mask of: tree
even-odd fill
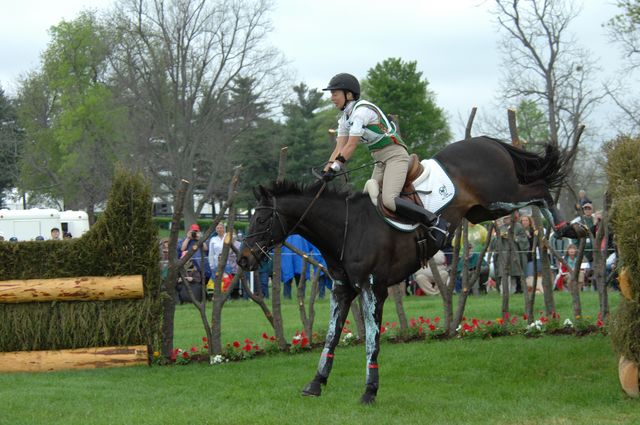
[[[99,24],[94,14],[85,11],[72,21],[64,21],[50,29],[52,39],[43,55],[42,69],[23,80],[19,92],[19,114],[24,125],[29,148],[25,152],[21,165],[20,185],[25,190],[63,200],[65,208],[86,209],[92,222],[94,221],[94,207],[106,199],[114,171],[114,165],[123,148],[118,130],[121,126],[123,111],[114,105],[111,90],[106,81],[107,61],[109,54],[110,34],[107,28]]]
[[[186,197],[184,214],[186,223],[193,223],[205,204],[215,198],[225,199],[229,177],[230,148],[252,120],[244,115],[253,113],[255,120],[261,106],[247,106],[238,94],[246,83],[251,85],[252,102],[263,101],[263,106],[271,103],[271,97],[280,87],[281,55],[275,50],[267,47],[264,41],[271,28],[267,16],[272,4],[266,0],[255,1],[155,0],[121,0],[111,21],[120,34],[112,64],[122,103],[130,109],[137,156],[142,160],[135,165],[151,175],[156,182],[156,189],[174,194],[182,179],[193,182]]]
[[[436,105],[434,93],[428,90],[428,81],[422,79],[422,73],[416,70],[417,62],[404,62],[398,58],[389,58],[378,64],[368,71],[366,80],[363,84],[364,90],[368,99],[380,107],[385,113],[397,115],[399,119],[402,136],[410,151],[415,153],[424,158],[430,157],[440,150],[452,138],[443,110]]]
[[[607,85],[607,94],[611,97],[622,112],[624,120],[618,120],[621,131],[627,130],[636,133],[640,130],[640,104],[635,93],[628,93],[629,85],[627,81],[640,64],[640,0],[618,0],[617,5],[623,12],[609,20],[607,24],[611,40],[620,46],[626,62],[624,67],[625,71],[620,74],[625,76],[615,85]]]
[[[548,142],[549,138],[549,129],[548,122],[544,113],[533,100],[523,99],[518,104],[516,115],[517,119],[518,133],[523,140],[529,146],[538,147],[537,150],[541,150],[541,146]]]
[[[322,100],[323,92],[308,88],[303,82],[292,88],[295,95],[294,102],[283,103],[283,113],[285,117],[284,138],[284,144],[289,147],[287,163],[287,174],[296,180],[310,183],[314,178],[311,172],[311,167],[319,167],[329,158],[332,148],[329,142],[329,135],[328,130],[335,125],[335,114],[331,113],[329,118],[326,114],[320,114],[320,111],[328,106],[328,102]]]
[[[22,151],[21,136],[21,132],[17,123],[17,117],[13,100],[5,96],[4,90],[0,86],[0,209],[4,204],[4,191],[14,187],[18,177],[19,168],[18,167],[19,159]]]
[[[573,167],[579,144],[578,127],[589,115],[595,106],[602,98],[602,94],[593,89],[591,81],[595,66],[587,51],[578,47],[576,41],[568,32],[568,27],[578,14],[579,11],[572,0],[534,0],[525,2],[520,0],[496,0],[495,14],[499,28],[504,34],[502,47],[505,76],[503,83],[503,91],[505,99],[515,99],[532,101],[545,112],[549,129],[548,134],[550,143],[561,148],[567,157],[569,170]]]

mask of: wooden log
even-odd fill
[[[637,398],[640,396],[639,381],[639,376],[638,365],[622,356],[619,358],[619,380],[623,389],[630,397]]]
[[[118,299],[143,298],[143,280],[141,275],[131,275],[129,276],[99,277],[92,276],[64,278],[17,280],[0,281],[0,303],[14,303],[60,301],[96,301]]]
[[[149,361],[147,345],[116,347],[106,347],[60,350],[6,352],[0,354],[0,372],[38,372],[74,369],[89,369],[141,365],[147,365]]]

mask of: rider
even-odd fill
[[[324,91],[331,91],[331,102],[343,112],[339,119],[336,145],[323,172],[323,179],[328,182],[334,178],[336,173],[344,170],[346,164],[360,141],[368,148],[376,163],[371,178],[376,180],[382,187],[382,202],[385,207],[403,217],[431,228],[431,236],[440,244],[444,241],[446,222],[431,212],[408,200],[401,198],[400,194],[406,178],[409,164],[409,155],[407,149],[395,127],[377,106],[365,100],[360,100],[360,84],[352,74],[341,73],[333,76]]]

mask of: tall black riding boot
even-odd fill
[[[396,207],[395,212],[399,215],[415,222],[424,224],[427,227],[432,227],[438,220],[438,216],[414,203],[400,197],[396,197],[394,200]]]
[[[448,237],[448,230],[449,224],[444,219],[412,202],[406,200],[396,196],[394,200],[396,207],[396,213],[403,217],[426,226],[429,230],[429,234],[434,243],[434,245],[439,249],[443,247]]]

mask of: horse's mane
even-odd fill
[[[321,186],[321,182],[316,182],[309,184],[303,184],[286,179],[281,181],[272,181],[268,190],[275,196],[292,195],[308,196],[315,197]],[[363,196],[365,196],[361,193],[354,192],[344,187],[338,188],[331,186],[327,186],[322,195],[323,198],[331,198],[343,200],[348,197],[353,198]]]

